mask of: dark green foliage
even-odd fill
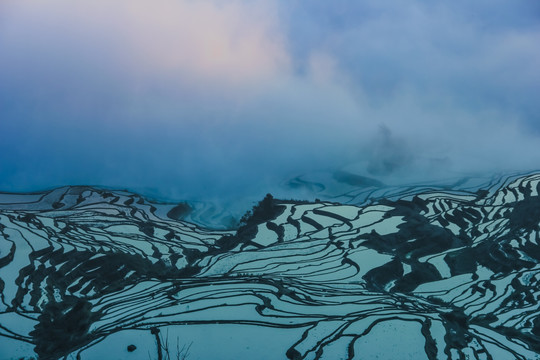
[[[395,286],[393,290],[399,292],[411,292],[415,289],[420,285],[426,283],[443,279],[436,267],[429,263],[415,262],[411,264],[412,268],[410,273],[398,279]]]
[[[533,197],[528,197],[523,200],[516,203],[508,217],[511,230],[520,230],[522,229],[530,231],[535,230],[540,230],[539,226],[540,222],[540,196],[535,196]]]
[[[540,318],[538,317],[536,317],[533,322],[533,327],[531,331],[533,335],[534,335],[540,340]],[[540,343],[540,341],[538,342]]]
[[[279,225],[279,226],[272,222],[267,222],[266,226],[267,226],[268,229],[275,232],[278,236],[278,242],[283,242],[285,231],[284,227],[281,225]]]
[[[99,314],[91,312],[92,307],[91,303],[85,300],[74,297],[67,297],[63,302],[50,302],[46,305],[38,319],[39,322],[30,334],[33,338],[36,345],[34,350],[40,359],[56,359],[66,355],[73,350],[78,348],[92,340],[92,336],[88,332],[91,324],[99,318]]]
[[[174,207],[167,213],[167,217],[168,217],[174,220],[178,220],[182,219],[191,212],[193,211],[192,207],[187,203],[180,203]]]
[[[238,229],[235,235],[226,235],[219,239],[216,243],[220,251],[225,251],[233,249],[236,246],[241,243],[247,243],[254,239],[257,234],[257,225],[273,220],[283,213],[286,207],[282,205],[278,205],[271,194],[267,194],[263,200],[261,201],[243,216],[240,221],[241,225]]]
[[[517,329],[510,327],[496,326],[498,327],[493,328],[498,332],[508,337],[508,338],[512,338],[529,345],[531,350],[537,352],[535,353],[540,353],[540,336],[534,333],[535,328],[532,329],[534,330],[530,333],[523,332]]]
[[[397,259],[395,259],[379,267],[373,269],[367,272],[362,278],[366,281],[366,285],[368,289],[378,291],[383,291],[386,284],[397,278],[400,278],[403,274],[403,268],[401,262]]]
[[[422,323],[421,332],[425,339],[425,343],[424,348],[425,352],[428,357],[429,360],[436,360],[437,358],[437,348],[435,339],[432,336],[430,330],[432,324],[431,319],[428,318]]]
[[[146,235],[150,237],[152,237],[154,234],[154,225],[150,222],[142,222],[138,224],[139,230]]]
[[[277,205],[272,195],[271,194],[267,194],[264,199],[254,206],[252,210],[247,212],[241,219],[241,223],[245,225],[261,224],[261,223],[275,219],[278,216],[285,210],[285,207],[281,205]]]
[[[445,354],[450,355],[450,348],[461,349],[466,347],[471,339],[468,329],[469,324],[467,315],[464,314],[462,309],[456,308],[449,313],[441,313],[441,319],[443,320],[443,324],[446,330],[446,333],[444,337],[446,346],[445,347]]]
[[[57,359],[92,340],[92,335],[87,333],[91,324],[98,319],[100,315],[91,312],[91,303],[87,300],[64,294],[79,291],[83,294],[87,294],[90,290],[94,290],[97,296],[120,290],[128,285],[142,281],[149,278],[166,279],[176,279],[195,275],[200,270],[195,267],[187,267],[183,269],[173,268],[160,261],[153,263],[139,254],[107,253],[102,257],[92,258],[95,253],[71,251],[66,253],[60,250],[43,255],[52,264],[58,263],[64,264],[59,267],[41,268],[37,271],[31,273],[29,279],[36,284],[41,283],[46,276],[49,284],[54,284],[55,288],[47,287],[49,301],[42,309],[38,324],[30,334],[33,338],[36,345],[35,351],[42,359]],[[84,276],[88,285],[81,289],[81,285],[72,285],[79,276]],[[61,301],[52,295],[55,289],[59,290]]]
[[[473,318],[471,321],[475,324],[479,324],[482,326],[486,327],[490,324],[494,322],[498,321],[498,317],[494,314],[492,313],[488,313],[490,314],[482,314]]]
[[[137,283],[146,279],[175,279],[195,275],[200,268],[190,266],[180,269],[170,266],[162,261],[153,262],[139,254],[119,253],[105,253],[99,257],[94,257],[95,253],[90,251],[78,251],[74,250],[67,252],[59,249],[39,255],[37,262],[42,264],[48,261],[53,265],[62,264],[58,267],[45,267],[41,265],[37,269],[32,265],[22,268],[16,281],[26,281],[34,284],[34,292],[41,292],[40,284],[46,279],[49,285],[46,290],[49,301],[55,301],[52,295],[55,288],[59,294],[72,294],[79,291],[83,295],[89,294],[92,289],[95,293],[95,297],[122,289],[130,284]],[[23,301],[24,288],[20,287],[12,305],[15,309]],[[29,305],[35,306],[41,294],[36,293]],[[83,282],[75,281],[81,276],[87,280]],[[198,256],[194,252],[191,256]]]
[[[457,251],[451,252],[447,254],[444,258],[445,262],[449,266],[450,270],[452,276],[455,276],[468,273],[474,273],[477,267],[476,258],[477,254],[475,248],[464,248]]]

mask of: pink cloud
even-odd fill
[[[197,81],[223,81],[234,84],[249,81],[255,81],[274,76],[278,72],[287,71],[290,61],[287,51],[285,37],[280,33],[277,11],[271,2],[263,1],[229,1],[225,2],[208,0],[195,1],[185,0],[158,0],[150,2],[141,0],[105,0],[75,2],[66,0],[55,0],[44,2],[24,0],[9,3],[4,18],[14,26],[4,25],[4,31],[11,30],[11,36],[26,41],[40,42],[42,46],[53,46],[57,40],[72,48],[73,53],[88,47],[109,53],[93,54],[107,58],[112,56],[129,70],[152,76],[180,77]],[[28,29],[20,28],[21,23]]]
[[[276,11],[269,2],[251,2],[231,1],[227,2],[209,1],[188,1],[158,0],[151,3],[138,0],[132,1],[114,0],[106,2],[107,10],[116,19],[120,19],[123,26],[119,29],[120,34],[125,40],[125,45],[133,65],[139,70],[146,69],[151,72],[171,76],[175,75],[196,80],[224,81],[228,83],[239,83],[267,78],[287,69],[290,62],[286,47],[284,36],[280,33]]]

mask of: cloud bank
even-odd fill
[[[383,178],[387,183],[431,178],[451,173],[539,168],[540,106],[534,95],[540,93],[540,48],[535,45],[540,36],[539,7],[530,1],[504,2],[436,2],[314,1],[222,1],[160,0],[149,3],[141,0],[55,1],[7,0],[0,5],[0,159],[0,190],[33,190],[67,184],[91,184],[138,189],[153,189],[167,197],[189,198],[260,195],[289,176],[320,169],[338,169],[354,163],[362,174]]]

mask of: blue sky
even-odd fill
[[[307,171],[335,169],[355,164],[359,173],[397,183],[411,174],[426,179],[450,173],[540,169],[540,45],[540,5],[534,0],[500,1],[264,1],[121,0],[71,1],[6,0],[0,3],[0,191],[29,191],[69,184],[86,184],[154,191],[174,199],[262,194],[289,176]]]

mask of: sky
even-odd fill
[[[225,1],[211,0],[1,0],[0,5],[0,191],[35,191],[63,185],[87,184],[149,192],[175,200],[263,195],[290,177],[307,172],[355,168],[357,174],[397,183],[418,179],[427,180],[450,174],[540,169],[540,2],[533,0],[424,1],[326,0]]]

